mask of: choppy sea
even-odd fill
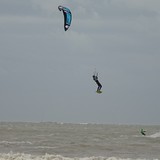
[[[129,125],[122,125],[100,124],[77,124],[65,123],[43,122],[39,123],[21,122],[0,122],[0,160],[137,160],[154,160],[152,159],[160,160],[160,126],[152,125],[153,126]],[[145,136],[141,135],[140,130],[142,128],[147,131]]]

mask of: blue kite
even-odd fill
[[[71,24],[72,19],[72,15],[70,10],[67,8],[62,6],[58,6],[59,11],[63,11],[64,19],[64,29],[66,32],[69,28]]]

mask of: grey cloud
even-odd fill
[[[14,0],[14,3],[8,0],[1,0],[0,5],[1,9],[0,14],[0,42],[1,46],[0,51],[0,80],[1,84],[0,101],[1,112],[0,116],[0,120],[37,121],[57,121],[79,123],[77,122],[122,123],[158,123],[159,103],[159,86],[160,79],[159,72],[160,68],[159,61],[159,54],[160,20],[158,7],[159,1],[154,0],[155,3],[145,0],[137,0],[133,1],[123,0],[101,0],[103,1],[83,0],[79,1],[39,0],[26,1],[22,0]],[[59,4],[68,6],[72,10],[73,16],[72,24],[68,31],[64,33],[63,26],[63,18],[62,13],[58,11],[57,7]],[[92,78],[92,74],[96,68],[99,73],[99,79],[103,86],[103,94],[99,95],[95,93],[97,87]]]

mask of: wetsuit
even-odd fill
[[[93,79],[96,83],[98,86],[97,91],[100,91],[102,87],[102,86],[98,80],[98,76],[93,75]]]
[[[145,136],[146,135],[145,132],[147,132],[142,129],[141,130],[141,134]]]

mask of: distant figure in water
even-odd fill
[[[146,135],[145,131],[146,132],[145,130],[141,129],[141,134],[145,136]]]
[[[98,86],[97,91],[97,93],[102,93],[101,89],[102,87],[102,86],[98,80],[98,73],[95,73],[93,76],[93,80],[95,81]]]

